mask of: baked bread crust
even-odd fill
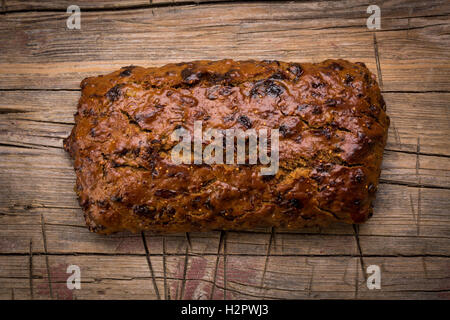
[[[75,116],[75,126],[63,145],[74,160],[76,175],[76,190],[89,230],[105,234],[126,230],[134,232],[150,230],[164,233],[215,230],[239,230],[260,227],[281,227],[294,229],[311,226],[324,226],[331,222],[362,223],[372,215],[372,205],[377,187],[389,123],[384,101],[374,76],[363,63],[353,63],[343,60],[327,60],[320,63],[288,63],[276,61],[244,61],[223,60],[170,64],[157,68],[125,67],[108,75],[86,78],[81,83],[82,93]],[[169,152],[176,142],[170,140],[170,134],[181,126],[192,132],[195,120],[203,120],[203,127],[222,129],[279,128],[279,172],[273,176],[259,176],[261,165],[193,164],[173,164]]]

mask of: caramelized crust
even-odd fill
[[[363,63],[353,63],[343,60],[327,60],[317,64],[270,61],[244,61],[222,60],[171,64],[159,68],[125,67],[108,75],[86,78],[81,83],[82,93],[75,116],[75,126],[63,145],[73,158],[76,175],[76,190],[89,230],[105,234],[125,230],[133,231],[151,230],[165,233],[222,229],[250,229],[256,227],[270,227],[299,228],[307,226],[326,225],[330,222],[362,223],[372,215],[372,202],[375,196],[389,123],[384,102],[374,76]],[[268,128],[279,129],[279,172],[273,176],[260,176],[260,165],[195,164],[173,164],[169,152],[176,143],[169,138],[174,129],[183,127],[192,133],[195,120],[203,120],[203,128],[230,129]]]

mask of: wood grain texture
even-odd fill
[[[83,10],[104,10],[123,9],[150,8],[162,6],[171,6],[193,4],[200,4],[206,2],[212,2],[207,0],[123,0],[119,1],[105,0],[98,0],[94,1],[84,0],[79,0],[75,3]],[[74,4],[74,2],[70,0],[47,0],[35,1],[7,0],[1,8],[0,12],[10,13],[20,11],[43,10],[53,10],[58,11],[63,10],[67,10],[67,7]],[[214,0],[214,2],[232,2],[232,0]]]
[[[445,1],[354,1],[246,2],[216,1],[203,4],[199,1],[78,1],[82,11],[82,30],[66,30],[66,1],[5,1],[0,13],[0,205],[0,299],[161,299],[240,299],[389,298],[450,299],[450,75],[449,2]],[[73,190],[75,175],[69,158],[62,148],[62,140],[71,131],[81,80],[85,77],[109,72],[126,65],[158,66],[165,63],[201,59],[276,59],[290,61],[318,61],[328,58],[341,58],[364,62],[381,79],[391,123],[373,219],[358,228],[340,224],[321,229],[307,229],[295,231],[261,229],[244,232],[211,232],[169,235],[121,233],[106,237],[88,232]],[[363,273],[364,268],[371,264],[380,265],[382,272],[382,290],[368,290]],[[366,9],[369,4],[379,4],[382,15],[382,29],[375,32],[366,29]],[[73,263],[81,267],[83,289],[70,291],[66,287],[67,267]]]
[[[0,22],[0,39],[3,45],[0,88],[23,88],[78,89],[80,78],[109,72],[128,64],[152,66],[192,59],[218,59],[231,56],[235,59],[274,59],[293,61],[319,61],[331,57],[365,62],[372,70],[376,70],[373,43],[373,33],[366,29],[366,15],[367,1],[331,2],[232,3],[160,7],[129,10],[92,11],[82,12],[82,30],[67,30],[65,22],[68,14],[60,11],[42,12],[27,12],[4,15]],[[448,38],[450,5],[445,1],[435,1],[435,5],[426,5],[417,1],[391,1],[381,6],[383,14],[383,29],[378,34],[380,60],[383,65],[384,84],[392,90],[417,91],[439,91],[448,89],[450,71],[447,63],[450,51]]]

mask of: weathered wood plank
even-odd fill
[[[111,257],[99,256],[49,256],[50,285],[48,279],[46,262],[44,256],[35,256],[33,259],[33,274],[35,278],[33,282],[35,295],[35,299],[49,299],[50,294],[49,284],[54,298],[59,299],[152,299],[156,299],[156,295],[153,287],[153,281],[147,265],[145,256],[115,256]],[[68,290],[66,282],[70,274],[66,273],[68,265],[75,265],[79,267],[81,272],[81,290]],[[162,282],[158,279],[157,284],[161,287]],[[156,268],[162,264],[154,262]],[[160,279],[159,267],[156,274]]]
[[[382,93],[387,103],[387,112],[391,119],[391,124],[389,130],[387,149],[417,152],[418,148],[420,152],[435,154],[450,155],[449,145],[450,111],[449,100],[450,102],[450,93]]]
[[[450,190],[440,190],[425,188],[420,188],[387,184],[382,184],[379,190],[378,196],[375,202],[376,211],[370,222],[360,226],[360,234],[365,235],[396,235],[433,237],[438,236],[447,238],[450,233],[450,217],[448,213],[450,206]],[[433,243],[431,239],[430,244]]]
[[[365,26],[367,4],[362,2],[352,6],[349,2],[333,3],[333,9],[327,10],[318,2],[285,2],[279,3],[204,4],[206,5],[102,12],[100,20],[96,12],[84,12],[81,30],[67,30],[65,24],[67,14],[59,12],[30,12],[5,15],[0,22],[0,40],[3,44],[0,84],[0,88],[48,88],[77,89],[81,78],[111,71],[124,65],[135,64],[154,66],[166,63],[200,59],[217,59],[228,57],[239,59],[274,59],[300,61],[318,61],[332,57],[365,62],[371,70],[376,70],[373,35]],[[439,1],[433,6],[421,6],[416,10],[407,11],[405,1],[394,2],[383,8],[383,32],[377,32],[385,90],[449,90],[449,43],[447,34],[449,6]],[[440,9],[440,16],[435,16],[438,5]],[[399,76],[409,79],[401,82]],[[425,20],[420,15],[429,15]],[[107,34],[105,30],[116,30]]]
[[[29,257],[25,256],[0,256],[0,300],[6,300],[17,299],[15,300],[31,299],[31,293],[29,277],[30,271]]]
[[[378,265],[381,269],[381,290],[368,290],[365,283],[359,287],[358,297],[364,299],[443,299],[450,299],[450,258],[427,257],[407,258],[402,257],[396,258],[381,258],[364,258],[365,265]]]
[[[450,245],[450,240],[447,238],[414,236],[388,236],[364,235],[359,234],[359,239],[362,252],[364,256],[369,256],[373,255],[382,256],[396,256],[400,257],[405,256],[426,256],[430,255],[441,256],[449,256],[448,246]]]
[[[350,9],[361,8],[361,9],[373,4],[379,5],[383,9],[388,9],[387,16],[391,18],[395,17],[398,18],[407,16],[412,17],[431,15],[440,15],[445,14],[448,10],[449,4],[444,0],[431,0],[426,3],[419,0],[399,0],[386,2],[382,0],[369,1],[365,0],[344,0],[337,4],[330,3],[324,4],[317,2],[311,1],[310,7],[321,10],[326,6],[331,7],[335,10],[344,7],[350,7]],[[92,9],[118,9],[139,6],[165,5],[170,6],[176,4],[180,5],[199,4],[210,1],[204,0],[123,0],[119,2],[108,0],[98,0],[94,2],[86,0],[80,0],[76,2],[81,8]],[[69,0],[53,0],[31,1],[24,2],[19,0],[7,0],[1,9],[6,12],[10,11],[43,10],[65,10],[68,6],[72,4]],[[233,2],[236,0],[217,0],[213,2]],[[293,1],[277,1],[280,2],[295,2]],[[322,2],[333,2],[326,0]]]
[[[23,120],[44,122],[41,126],[45,126],[45,122],[52,122],[74,125],[74,120],[73,115],[76,111],[77,102],[80,96],[80,91],[46,91],[42,90],[34,91],[0,91],[0,115],[1,119],[10,120]]]
[[[6,0],[0,10],[0,12],[28,11],[39,10],[66,10],[68,6],[75,4],[69,0],[57,1],[46,0],[40,1],[30,1],[10,0]],[[115,1],[104,0],[90,1],[82,0],[75,3],[82,9],[115,9],[131,7],[145,6],[149,6],[152,1],[148,0],[137,0]]]
[[[229,256],[226,264],[227,297],[231,299],[265,298],[281,299],[336,298],[383,298],[387,299],[424,297],[438,299],[448,299],[450,289],[449,258],[429,257],[404,258],[396,257],[374,257],[363,259],[366,265],[379,265],[381,270],[381,290],[368,290],[366,284],[358,257],[291,257],[271,256],[263,279],[263,274],[265,261],[264,257],[240,256]],[[91,298],[112,299],[116,298],[129,299],[137,298],[154,299],[155,296],[151,277],[144,257],[102,256],[67,256],[49,256],[51,284],[55,297],[62,299],[87,299]],[[207,299],[214,285],[215,299],[223,299],[224,279],[223,261],[219,260],[215,281],[214,276],[216,257],[212,255],[206,255],[199,257],[189,257],[186,273],[183,299]],[[33,260],[33,286],[35,297],[47,299],[49,294],[46,263],[43,256],[35,256]],[[166,260],[168,288],[171,298],[175,297],[175,292],[180,293],[184,270],[184,259],[177,257],[170,257]],[[67,290],[66,283],[68,275],[66,271],[68,265],[78,265],[81,270],[81,290]],[[151,256],[156,282],[160,291],[164,290],[162,262],[162,256]],[[27,269],[18,264],[16,270],[6,271],[8,275],[17,274],[22,280],[27,281]],[[26,291],[29,287],[25,283],[8,284],[16,290]]]
[[[28,254],[30,251],[30,245],[35,252],[44,252],[42,229],[40,226],[40,214],[17,214],[3,213],[3,209],[0,215],[0,231],[1,235],[0,240],[0,253],[19,253]]]
[[[450,75],[449,63],[450,55],[450,28],[448,11],[446,16],[438,17],[431,19],[427,17],[421,18],[408,18],[395,20],[396,23],[400,24],[395,31],[376,32],[376,38],[381,66],[381,71],[385,90],[399,91],[406,90],[450,91],[448,79]]]
[[[176,5],[200,4],[208,0],[124,0],[119,1],[103,0],[90,1],[88,0],[79,0],[77,3],[81,10],[90,10],[97,9],[101,10],[108,9],[112,10],[117,9],[126,9],[144,7],[148,7],[165,5],[169,6]],[[28,11],[39,10],[66,10],[68,6],[73,5],[73,1],[69,0],[56,1],[52,0],[34,1],[6,0],[4,6],[0,7],[0,12]],[[231,2],[234,0],[214,0],[217,2],[224,1]]]

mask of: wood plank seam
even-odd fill
[[[93,8],[85,7],[80,9],[85,12],[111,12],[126,11],[146,9],[164,8],[179,7],[183,7],[205,5],[210,5],[231,4],[229,3],[238,4],[242,4],[251,3],[255,1],[247,1],[243,0],[235,1],[231,0],[227,1],[216,1],[212,0],[204,1],[199,1],[191,0],[193,1],[174,2],[170,2],[154,3],[151,1],[147,4],[125,5],[121,7],[101,7]],[[5,9],[0,13],[0,15],[8,15],[32,12],[44,12],[55,13],[66,12],[66,7],[56,8],[35,8],[30,10],[24,9],[13,10],[7,11],[5,5]],[[270,0],[260,0],[260,2],[270,2]],[[288,2],[287,0],[282,2]]]
[[[271,253],[272,244],[274,240],[275,229],[272,226],[269,240],[269,241],[266,253],[264,266],[263,273],[261,279],[260,286],[262,291],[263,289],[263,292],[265,288],[264,285],[265,278],[268,264]]]
[[[167,287],[167,275],[166,256],[166,236],[163,236],[162,239],[163,255],[162,260],[163,258],[163,268],[164,286],[164,299],[166,300],[170,300],[170,288]]]
[[[189,246],[187,245],[186,244],[183,269],[183,276],[181,286],[180,297],[177,299],[181,300],[185,299],[184,298],[185,289],[187,280],[187,273],[189,258]]]
[[[355,268],[355,284],[354,299],[356,299],[358,298],[359,286],[359,275],[358,260],[355,260],[356,265]]]
[[[148,248],[146,239],[144,233],[145,232],[141,232],[142,240],[144,245],[144,249],[145,249],[147,263],[150,271],[151,276],[153,280],[153,284],[154,290],[158,300],[161,300],[155,277],[152,265]]]
[[[359,225],[353,224],[354,235],[358,251],[359,255],[360,265],[361,265],[362,275],[363,275],[365,280],[367,280],[367,276],[365,271],[366,269],[364,261],[364,257],[360,242],[359,235]]]
[[[186,232],[185,235],[186,241],[189,248],[190,249],[192,250],[192,245],[189,232]]]
[[[182,282],[181,287],[180,297],[178,297],[178,291],[175,298],[176,300],[178,299],[182,300],[184,296],[184,292],[186,283],[186,279],[188,262],[189,250],[190,248],[192,251],[192,246],[189,232],[185,232],[185,240],[186,244],[185,253],[185,258],[183,268],[183,278]]]
[[[450,90],[425,90],[421,91],[417,90],[381,90],[381,93],[395,93],[414,94],[418,94],[431,93],[435,93],[439,94],[444,93],[450,93]],[[1,92],[1,88],[0,90]]]
[[[32,239],[30,239],[29,252],[29,278],[30,296],[30,297],[32,301],[34,297],[33,288],[33,252],[32,243]]]
[[[376,62],[379,85],[381,90],[383,89],[383,85],[381,68],[379,54],[378,46],[376,36],[376,32],[374,32],[373,35],[373,39],[375,58]]]
[[[150,8],[184,6],[193,6],[221,4],[249,4],[254,3],[254,1],[236,0],[221,1],[215,0],[199,1],[194,0],[188,1],[170,1],[155,3],[151,0],[149,0],[149,4],[133,5],[125,5],[121,7],[96,7],[82,8],[83,11],[95,12],[116,11],[127,11],[135,9],[136,10]],[[39,8],[16,10],[7,11],[6,0],[2,0],[2,7],[3,13],[15,13],[38,12],[58,12],[67,10],[63,5],[61,8]],[[410,16],[412,15],[396,17],[396,19],[422,18],[445,17],[449,15],[447,12],[443,14],[433,14]],[[273,2],[269,0],[260,0],[259,3],[270,2]],[[289,3],[293,1],[277,1],[283,3]],[[305,1],[297,1],[298,2],[307,2]],[[334,0],[327,0],[331,2]]]
[[[384,151],[403,153],[408,154],[412,154],[420,156],[430,156],[437,157],[450,158],[450,155],[442,154],[429,153],[413,151],[401,150],[397,150],[393,149],[385,148]]]
[[[417,236],[420,236],[421,213],[421,187],[419,187],[418,190],[418,199],[417,218]],[[417,137],[416,156],[416,175],[418,179],[419,183],[420,186],[421,184],[421,178],[419,174],[420,166],[420,161],[419,157],[420,149],[420,137]]]
[[[45,221],[43,213],[41,213],[41,228],[43,240],[44,252],[46,266],[47,272],[47,276],[49,288],[50,299],[53,299],[53,293],[51,277],[49,261],[48,254],[47,243],[45,225]]]
[[[435,189],[450,190],[450,187],[442,186],[438,186],[430,184],[417,183],[405,182],[393,180],[389,180],[380,178],[379,180],[379,184],[398,185],[402,186],[413,187],[421,189],[425,188],[426,189]]]
[[[227,262],[227,249],[226,245],[227,235],[227,231],[223,231],[224,235],[223,244],[222,249],[223,247],[223,278],[224,294],[223,299],[226,300],[227,298],[227,268],[226,270]]]
[[[218,267],[219,265],[220,252],[222,245],[224,235],[223,231],[220,232],[218,248],[216,257],[216,261],[213,279],[213,284],[210,295],[210,300],[212,300],[214,295],[215,288],[218,287],[216,282],[217,280]]]
[[[93,256],[114,257],[118,256],[127,257],[145,257],[147,254],[127,253],[112,253],[90,252],[50,252],[46,255],[45,252],[33,252],[33,256],[45,256],[45,255],[58,257],[79,256]],[[337,258],[354,257],[359,258],[359,253],[355,254],[272,254],[271,257],[295,257],[324,258],[328,257]],[[367,258],[400,257],[406,258],[425,257],[435,257],[450,258],[450,255],[444,254],[366,254],[363,256]],[[227,253],[227,256],[242,257],[266,257],[266,254],[251,253]],[[212,256],[217,257],[217,253],[188,253],[188,257],[203,257]],[[19,253],[0,253],[0,256],[29,256],[29,252],[23,253],[17,252]],[[175,257],[185,257],[187,253],[168,253],[165,255]],[[365,237],[392,237],[394,236],[372,235],[365,235]],[[157,254],[148,254],[152,257],[163,257],[162,252]],[[436,238],[434,237],[425,237],[421,236],[420,238]],[[446,237],[438,237],[442,239],[450,239]],[[416,236],[409,236],[416,239]],[[218,257],[223,256],[222,252]],[[299,236],[305,234],[298,233]],[[409,238],[406,235],[405,238]]]

